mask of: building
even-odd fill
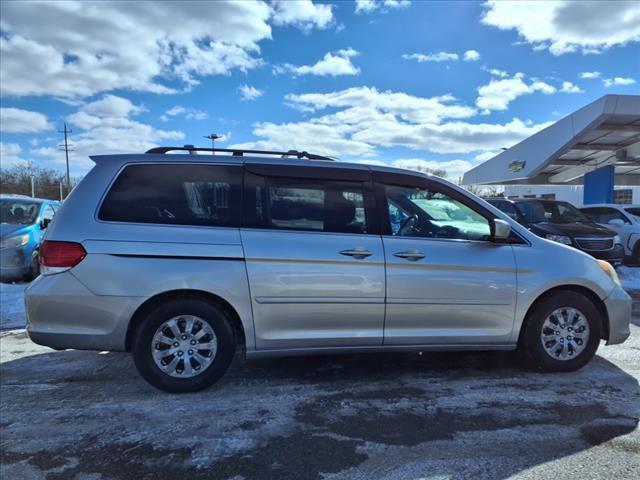
[[[611,203],[616,199],[621,200],[631,194],[631,201],[639,204],[640,198],[634,196],[634,187],[640,186],[640,95],[606,95],[571,114],[467,172],[461,181],[465,185],[504,185],[507,190],[512,185],[528,186],[530,194],[524,186],[511,191],[519,196],[532,195],[573,195],[580,190],[554,190],[559,186],[581,186],[582,200],[572,202],[578,204]],[[546,189],[538,189],[537,185],[545,185]],[[511,193],[505,189],[506,196]]]
[[[584,197],[584,187],[581,185],[506,185],[504,188],[504,196],[510,198],[528,198],[551,199],[567,201],[579,207],[584,205],[583,201]],[[612,203],[627,204],[640,204],[640,186],[614,186]]]

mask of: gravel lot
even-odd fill
[[[32,344],[22,330],[1,332],[0,437],[2,479],[157,479],[174,477],[193,479],[459,479],[543,478],[640,479],[640,384],[640,293],[631,337],[624,345],[600,348],[598,357],[586,368],[574,374],[544,375],[524,370],[513,353],[469,353],[401,354],[292,358],[256,361],[234,368],[217,387],[197,394],[175,396],[155,391],[138,377],[129,354],[70,351],[57,352]]]

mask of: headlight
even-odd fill
[[[548,234],[547,233],[546,238],[547,239],[560,243],[568,245],[572,244],[571,238],[567,236],[561,235],[556,235]]]
[[[19,236],[11,237],[4,239],[0,242],[0,248],[15,248],[20,247],[26,245],[29,241],[29,234]]]
[[[619,235],[615,235],[613,238],[613,241],[614,245],[617,244],[622,244],[621,239]]]
[[[617,286],[621,287],[621,283],[619,279],[618,275],[615,269],[611,264],[606,261],[602,260],[596,260],[596,261],[600,267],[611,279]]]

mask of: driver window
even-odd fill
[[[399,186],[385,186],[389,214],[390,226],[392,235],[399,236],[475,240],[488,240],[490,236],[490,228],[489,221],[469,207],[445,194],[428,189]]]

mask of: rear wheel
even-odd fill
[[[558,293],[543,300],[535,306],[526,319],[525,323],[521,346],[535,367],[545,371],[562,372],[578,370],[588,363],[595,354],[601,338],[602,328],[602,321],[601,314],[591,300],[577,292],[566,291]]]
[[[171,300],[156,307],[142,321],[134,339],[133,352],[135,365],[144,379],[156,388],[173,393],[193,392],[207,388],[221,378],[228,368],[234,356],[236,343],[234,332],[227,314],[217,306],[201,300],[188,298],[183,300]]]

